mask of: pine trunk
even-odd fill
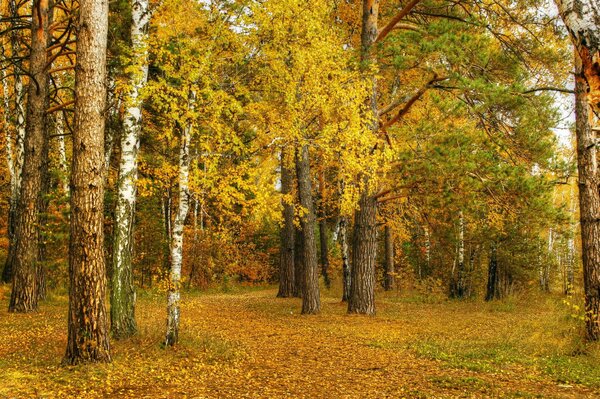
[[[315,236],[316,220],[312,191],[312,186],[311,182],[309,152],[308,145],[303,145],[297,154],[296,166],[298,186],[299,202],[303,209],[303,214],[301,218],[301,223],[303,242],[303,284],[302,307],[302,314],[316,314],[320,312],[320,298],[318,272],[317,252],[317,248]]]
[[[47,154],[45,131],[46,127],[46,117],[45,113],[46,105],[48,75],[46,70],[47,56],[46,50],[48,42],[48,0],[37,0],[33,8],[31,35],[30,74],[33,78],[28,87],[27,120],[24,146],[25,150],[21,184],[17,212],[15,236],[15,249],[12,268],[12,288],[9,311],[14,312],[28,312],[37,310],[38,298],[38,266],[40,223],[40,209],[43,199],[44,154]]]
[[[149,16],[147,0],[133,0],[131,4],[132,12],[131,39],[133,51],[133,71],[130,76],[130,90],[126,102],[127,106],[123,123],[123,131],[120,142],[121,148],[121,157],[119,167],[119,174],[113,246],[113,257],[111,303],[111,331],[113,336],[118,339],[130,337],[136,333],[135,308],[136,296],[133,275],[132,255],[133,251],[133,234],[136,199],[136,187],[138,174],[137,159],[142,121],[142,104],[140,93],[146,83],[148,74],[147,47],[147,28]]]
[[[304,241],[302,229],[295,227],[294,236],[294,270],[295,280],[294,297],[302,297],[304,292]]]
[[[295,288],[295,276],[294,253],[295,240],[294,217],[294,204],[289,202],[289,198],[282,198],[283,214],[283,226],[280,232],[280,265],[279,288],[277,297],[290,297],[294,296]],[[282,150],[281,157],[281,192],[282,196],[290,196],[293,191],[293,185],[294,181],[293,174],[293,170],[286,165],[286,161],[285,150]]]
[[[600,339],[600,181],[597,168],[597,142],[593,129],[600,129],[597,116],[600,112],[600,29],[600,7],[597,0],[555,0],[562,18],[569,32],[576,50],[576,127],[578,162],[581,233],[586,317],[586,336],[589,341],[596,341]]]
[[[394,253],[393,234],[391,229],[387,224],[384,228],[384,241],[385,251],[384,274],[384,287],[385,291],[389,291],[393,289],[394,283]]]
[[[375,263],[377,251],[376,232],[376,214],[377,210],[376,199],[371,195],[364,191],[359,202],[359,208],[355,213],[355,219],[352,245],[352,263],[351,274],[350,295],[348,303],[348,312],[372,315],[375,315]]]
[[[178,341],[180,314],[180,290],[181,270],[183,262],[183,251],[184,229],[185,220],[187,216],[189,208],[189,190],[188,185],[189,179],[190,157],[190,150],[192,123],[190,122],[182,131],[179,164],[179,201],[176,216],[172,228],[172,234],[170,250],[171,265],[169,287],[167,302],[167,325],[165,343],[166,346],[174,346]],[[193,104],[195,100],[195,92],[190,93],[190,108],[193,108]]]
[[[348,303],[348,312],[373,315],[375,311],[374,293],[375,285],[376,241],[376,217],[377,203],[375,198],[369,192],[369,183],[368,178],[364,178],[362,191],[359,202],[359,208],[355,213],[355,220],[352,245],[351,291]],[[379,0],[363,0],[361,40],[361,59],[365,73],[371,81],[370,95],[368,100],[369,112],[368,118],[372,119],[370,129],[374,135],[379,130],[377,106],[377,80],[375,74],[367,67],[376,61],[372,53],[372,49],[378,34],[378,22]]]
[[[600,339],[600,189],[600,176],[597,163],[597,140],[589,122],[592,117],[590,108],[586,102],[586,94],[589,87],[583,74],[580,59],[576,64],[576,106],[575,110],[576,116],[576,129],[579,181],[580,220],[581,230],[583,269],[586,321],[586,336],[588,340],[595,341]]]
[[[104,137],[106,90],[106,54],[108,23],[108,2],[104,0],[80,0],[77,46],[76,93],[71,185],[71,230],[69,258],[70,285],[68,321],[68,340],[64,362],[68,364],[110,361],[109,333],[105,302],[106,280],[103,221],[104,199]]]

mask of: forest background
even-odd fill
[[[181,295],[197,295],[196,290],[278,286],[277,297],[302,297],[301,314],[321,313],[321,297],[347,302],[349,313],[376,314],[375,296],[433,301],[463,300],[466,310],[475,303],[518,298],[554,298],[566,311],[571,336],[594,342],[599,336],[598,266],[592,266],[598,244],[578,222],[593,220],[579,210],[584,169],[582,153],[578,172],[576,150],[594,151],[595,143],[581,147],[582,134],[594,135],[598,74],[594,41],[572,25],[570,15],[598,19],[598,7],[592,2],[557,3],[534,1],[491,1],[325,2],[307,3],[293,0],[192,2],[181,0],[114,2],[99,10],[107,23],[106,72],[96,96],[99,120],[76,118],[82,99],[81,45],[82,7],[95,2],[3,0],[1,15],[3,115],[1,146],[6,161],[0,164],[0,243],[0,259],[11,313],[38,311],[40,304],[70,294],[69,343],[65,363],[110,360],[108,334],[117,341],[140,334],[136,319],[137,292],[167,296],[167,327],[164,345],[178,344]],[[101,187],[95,241],[91,267],[82,267],[84,290],[76,291],[77,259],[73,247],[76,226],[87,228],[71,211],[86,208],[75,193],[89,181],[77,179],[77,155],[86,160],[77,138],[84,120],[103,128],[92,187]],[[557,140],[556,129],[578,131],[576,139]],[[593,355],[595,346],[582,343],[572,350]],[[80,302],[94,304],[92,315],[74,305]],[[79,318],[87,333],[78,338],[76,324]],[[573,74],[585,81],[587,88],[574,85]],[[572,126],[571,108],[577,108],[578,123]],[[94,281],[108,279],[106,306],[104,285]]]

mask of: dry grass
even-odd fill
[[[277,299],[273,289],[244,290],[234,289],[227,293],[214,292],[186,294],[182,306],[181,344],[177,348],[164,350],[160,345],[164,328],[165,308],[162,292],[141,292],[137,313],[140,332],[134,339],[112,343],[113,360],[112,364],[66,367],[59,365],[66,343],[66,296],[57,294],[42,306],[39,313],[26,315],[0,313],[0,397],[91,398],[231,398],[254,397],[358,398],[549,397],[600,397],[600,354],[597,346],[584,346],[577,338],[576,325],[559,298],[541,297],[487,304],[470,301],[427,301],[394,294],[379,295],[377,317],[347,316],[337,297],[323,295],[323,314],[316,316],[299,316],[300,301],[296,299]],[[0,307],[7,308],[8,287],[1,287]]]

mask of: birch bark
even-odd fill
[[[130,91],[126,100],[127,106],[123,123],[123,132],[120,143],[121,149],[121,157],[119,167],[119,173],[113,247],[113,266],[111,300],[111,331],[113,336],[118,339],[133,336],[137,329],[135,318],[135,305],[136,297],[133,276],[132,256],[133,248],[133,234],[136,198],[136,187],[138,175],[137,159],[142,121],[142,102],[140,94],[147,81],[148,71],[147,34],[149,18],[148,0],[133,0],[131,5],[132,11],[131,39],[133,51],[133,65],[136,70],[130,74]]]
[[[165,343],[166,346],[174,346],[178,341],[180,310],[179,304],[180,298],[180,289],[181,271],[183,260],[184,225],[189,209],[189,188],[190,148],[192,128],[191,120],[182,131],[179,162],[179,199],[177,211],[172,227],[172,233],[170,253],[171,265],[169,288],[167,300],[167,325]],[[195,93],[191,91],[190,98],[190,108],[193,109],[195,98]]]

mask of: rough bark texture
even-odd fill
[[[295,228],[294,249],[294,260],[295,280],[294,297],[302,297],[304,292],[304,242],[303,233],[301,228]]]
[[[348,312],[372,315],[375,314],[375,265],[377,251],[376,232],[376,214],[377,210],[375,197],[365,192],[361,196],[359,203],[360,209],[355,212],[355,219],[353,237],[353,242],[350,297],[348,303]]]
[[[599,130],[598,117],[600,113],[600,4],[595,0],[555,0],[562,18],[569,32],[576,50],[576,127],[578,162],[580,213],[586,320],[586,338],[591,341],[600,340],[600,179],[598,175],[597,154],[597,141],[593,130]]]
[[[165,346],[173,346],[178,342],[178,338],[180,315],[180,289],[181,271],[183,259],[184,224],[188,213],[189,207],[189,191],[188,187],[189,177],[190,157],[189,146],[190,148],[192,124],[189,122],[182,132],[179,162],[179,201],[175,220],[172,227],[172,233],[170,253],[171,265],[169,288],[167,302],[167,324],[165,342]],[[192,109],[195,98],[193,91],[190,95],[190,106]]]
[[[48,77],[46,68],[47,58],[46,50],[48,42],[48,0],[37,0],[34,4],[32,18],[30,68],[31,80],[29,84],[26,122],[25,152],[20,193],[18,203],[15,236],[15,250],[12,268],[12,288],[9,311],[14,312],[27,312],[37,310],[38,296],[38,259],[39,251],[40,210],[42,199],[42,180],[44,173],[44,156],[47,152],[45,145],[47,81]]]
[[[374,294],[375,284],[376,245],[376,216],[377,204],[376,200],[369,192],[369,182],[365,177],[363,191],[360,197],[359,208],[355,213],[355,221],[353,233],[352,248],[351,291],[348,306],[348,313],[375,314]],[[361,60],[365,71],[369,71],[368,64],[376,61],[372,49],[378,34],[377,24],[378,20],[379,0],[363,0],[363,6],[361,40]],[[368,102],[370,108],[368,118],[372,120],[370,128],[374,135],[378,132],[377,93],[377,82],[375,74],[371,72],[365,72],[371,75],[372,88]]]
[[[347,234],[348,226],[348,220],[345,216],[340,219],[340,242],[342,262],[343,284],[342,302],[348,302],[350,297],[351,281],[351,267],[349,251],[348,239]]]
[[[106,54],[108,23],[108,0],[80,0],[80,12],[78,26],[77,51],[75,119],[73,137],[73,151],[71,185],[71,229],[69,261],[70,285],[67,346],[64,362],[68,364],[110,361],[109,333],[105,302],[106,278],[104,255],[103,207],[104,195],[104,137],[106,90]]]
[[[294,217],[294,206],[288,199],[282,199],[283,213],[283,225],[280,232],[280,264],[279,289],[277,297],[290,297],[294,296],[295,288],[295,276],[294,253],[295,240]],[[290,196],[293,190],[294,177],[293,176],[293,170],[286,165],[285,150],[282,150],[281,159],[281,192],[283,196]]]
[[[394,286],[394,253],[393,234],[391,229],[387,224],[384,228],[384,241],[385,251],[384,274],[384,289],[388,291],[392,290]]]
[[[584,286],[586,321],[586,335],[588,340],[598,340],[600,336],[600,323],[599,319],[600,307],[600,181],[597,162],[597,141],[590,122],[590,108],[586,102],[586,94],[588,85],[583,75],[580,60],[576,64],[576,130],[578,162],[580,215]]]
[[[327,221],[325,198],[325,183],[324,172],[322,169],[319,175],[319,229],[320,249],[321,273],[326,287],[330,289],[331,283],[328,272],[329,268]]]
[[[132,255],[133,251],[133,234],[136,198],[136,188],[138,173],[137,159],[142,121],[142,104],[140,93],[146,83],[148,74],[147,47],[147,33],[149,14],[147,0],[133,0],[131,4],[132,12],[131,39],[134,59],[131,66],[135,69],[130,76],[130,90],[126,102],[127,106],[123,123],[123,133],[121,137],[121,155],[119,167],[119,176],[114,228],[111,303],[111,330],[113,337],[118,339],[130,337],[136,333],[135,308],[136,296],[133,275]]]
[[[303,277],[302,314],[316,314],[320,312],[320,298],[318,272],[317,251],[316,240],[315,235],[316,221],[312,192],[312,186],[311,182],[309,152],[308,145],[303,145],[297,154],[296,166],[297,174],[299,201],[303,209],[303,214],[301,218],[301,224],[303,240]]]
[[[25,120],[25,101],[24,90],[21,76],[20,61],[15,61],[17,64],[13,66],[14,91],[13,93],[15,104],[14,110],[15,116],[15,145],[13,159],[13,173],[11,176],[11,193],[9,206],[8,225],[8,230],[9,246],[6,260],[2,275],[2,281],[8,283],[12,281],[12,273],[15,251],[15,236],[17,220],[18,199],[21,187],[21,179],[24,160]],[[21,56],[19,42],[18,29],[16,29],[17,19],[15,19],[10,23],[14,29],[9,34],[11,46],[11,51],[13,56]],[[17,5],[15,0],[9,0],[10,15],[14,17],[18,15]]]

